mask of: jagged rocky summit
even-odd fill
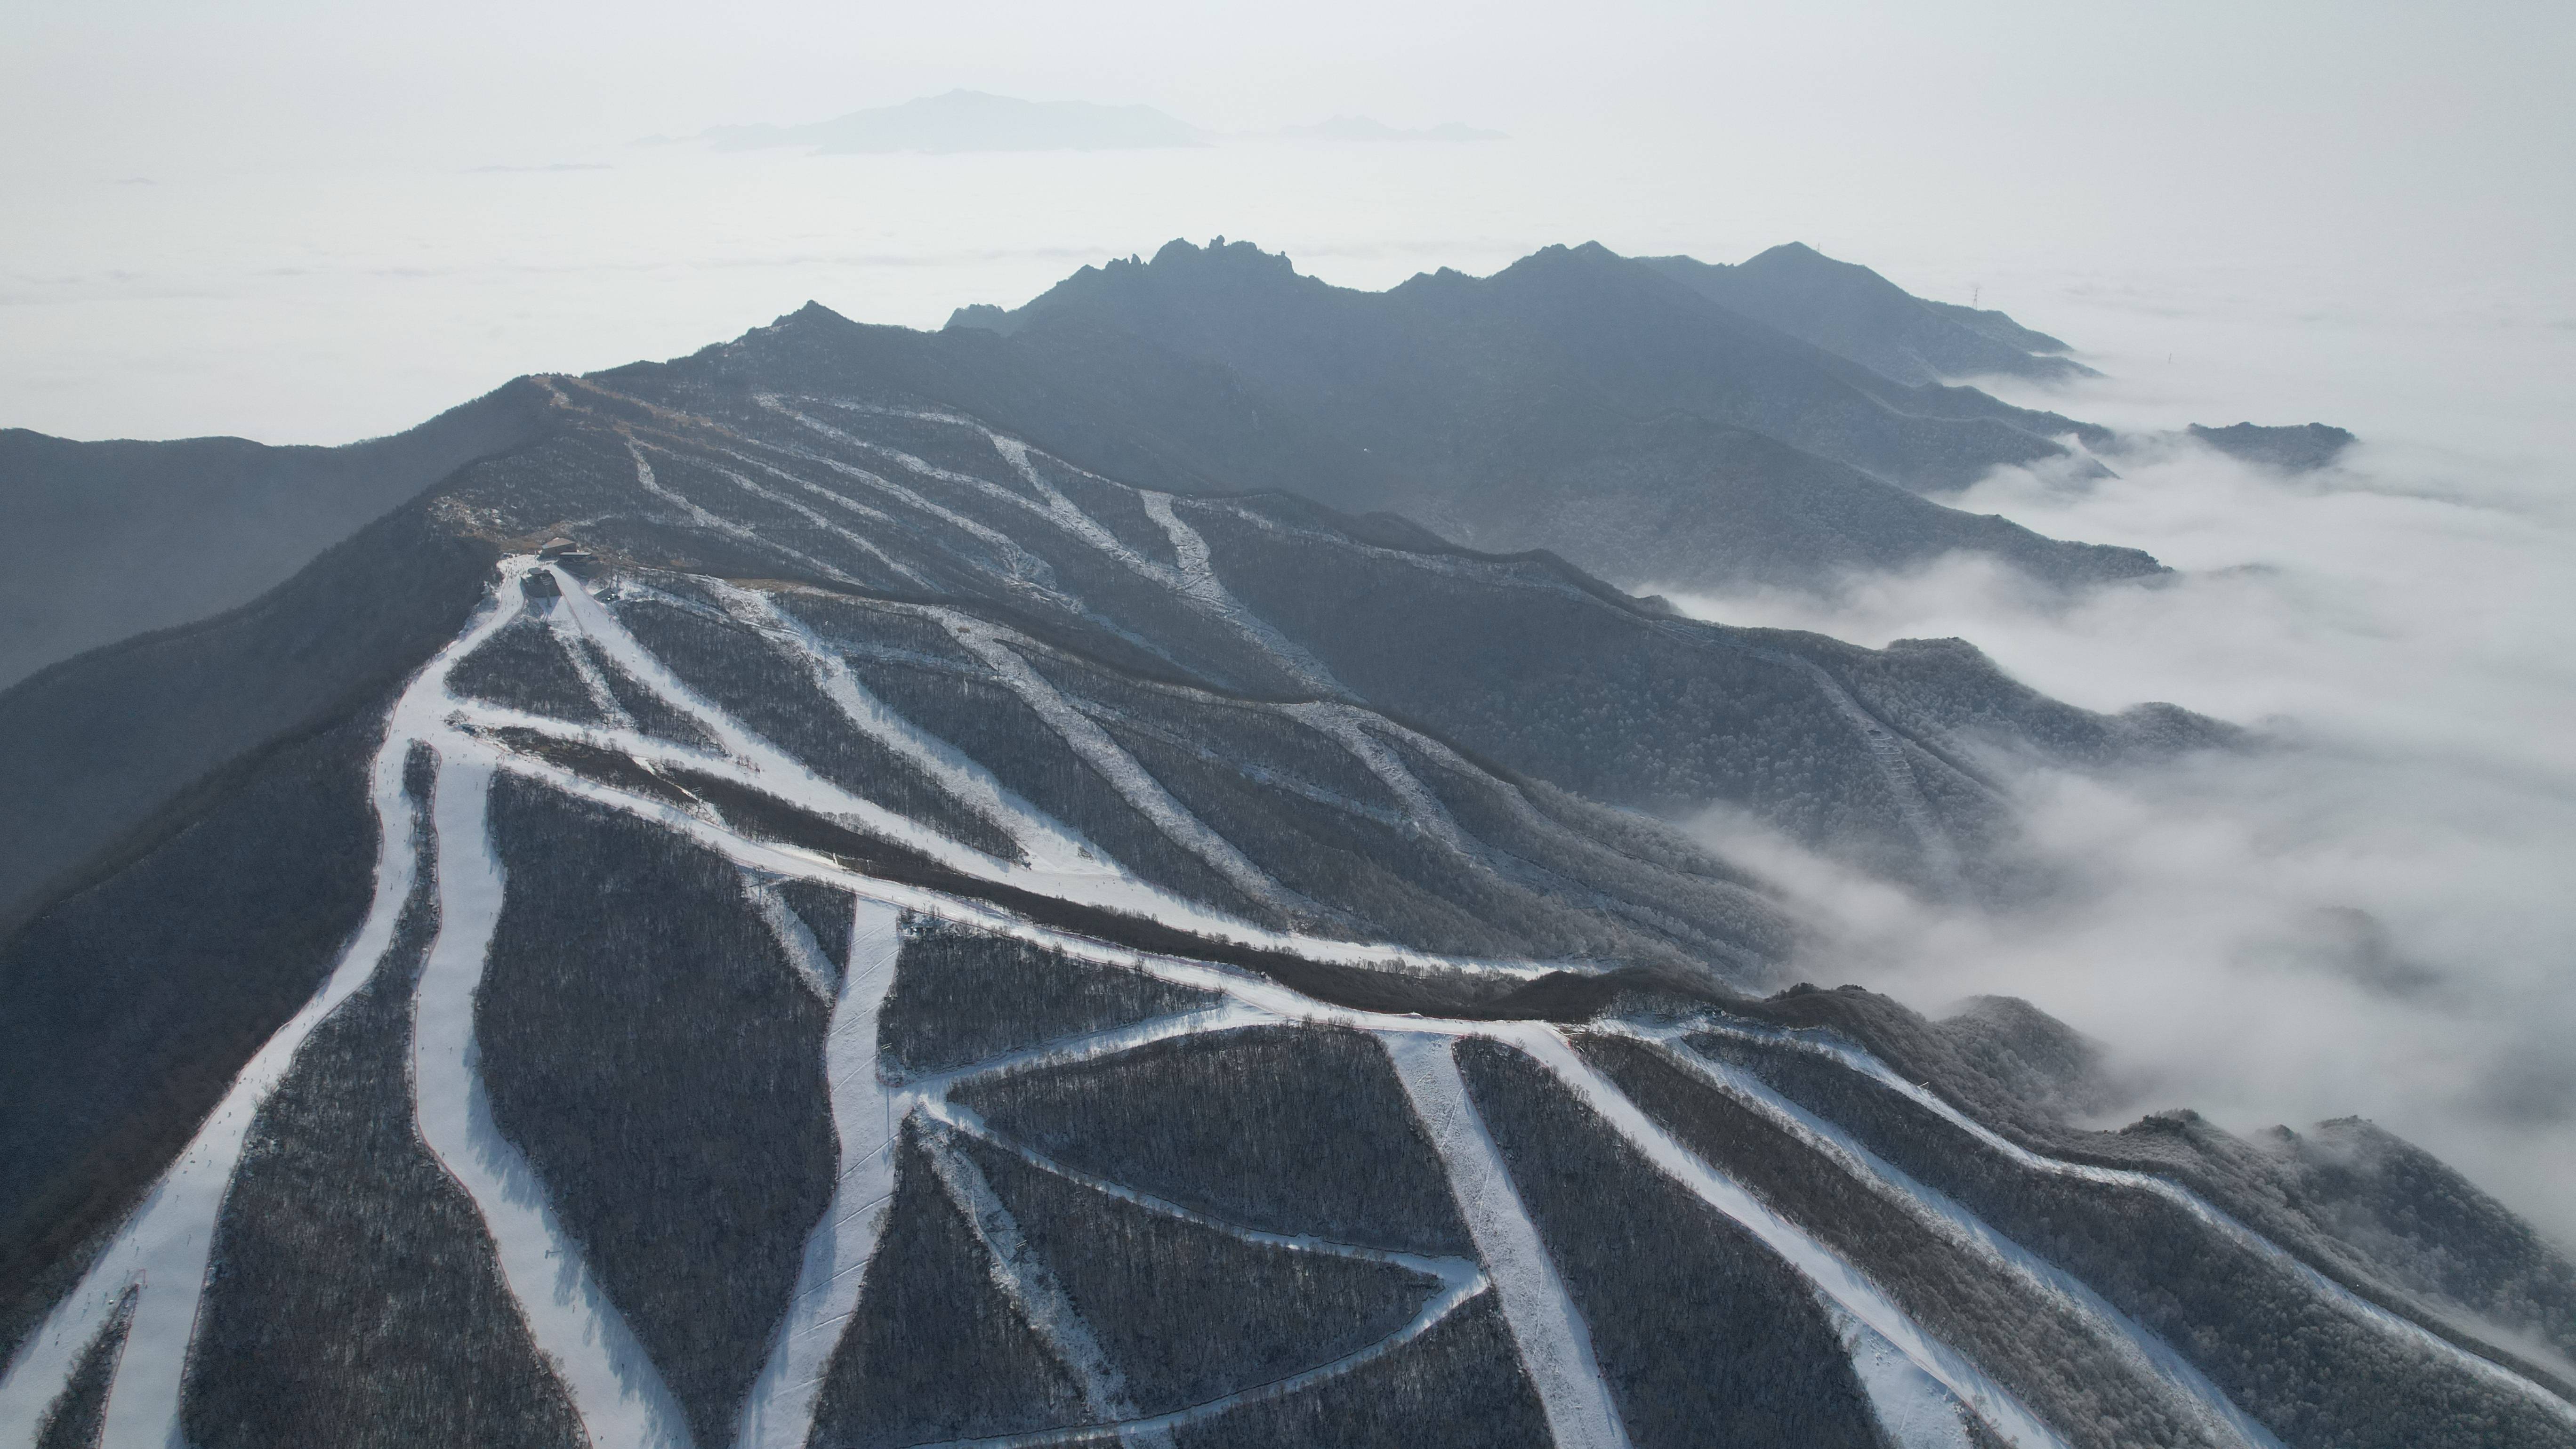
[[[2576,1269],[2433,1159],[2359,1122],[2241,1141],[2184,1112],[2096,1133],[2092,1047],[2027,1004],[1986,1000],[1936,1022],[1872,994],[1792,985],[1809,922],[1761,880],[1661,822],[1719,805],[1933,893],[1990,890],[2014,855],[2002,756],[2086,769],[2233,741],[2227,728],[2166,706],[2106,718],[2036,696],[1956,640],[1864,650],[1816,636],[1678,620],[1549,554],[1476,552],[1397,517],[1081,464],[988,416],[889,383],[839,319],[802,316],[681,362],[515,384],[528,435],[448,476],[243,610],[70,659],[0,696],[18,750],[0,778],[61,873],[9,876],[0,954],[0,1445],[749,1445],[1163,1444],[2556,1445],[2575,1443]],[[1092,455],[1166,456],[1161,434],[1102,423]]]

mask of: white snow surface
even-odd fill
[[[887,514],[815,481],[739,451],[724,448],[723,453],[736,461],[783,481],[792,483],[861,519],[878,524],[891,522]],[[892,572],[913,584],[927,588],[930,583],[912,568],[891,556],[865,535],[837,524],[826,524],[827,529],[860,547]]]
[[[639,727],[620,702],[590,652],[586,639],[575,622],[569,605],[559,601],[545,613],[550,632],[578,675],[591,702],[613,728],[632,731]]]
[[[878,1022],[900,947],[900,910],[878,900],[857,899],[848,961],[843,965],[825,1045],[825,1072],[840,1161],[832,1202],[809,1236],[796,1288],[765,1365],[740,1411],[738,1449],[803,1449],[812,1432],[814,1409],[834,1348],[857,1309],[865,1275],[879,1243],[894,1188],[894,1135],[901,1113],[877,1069]]]
[[[1464,1220],[1496,1286],[1503,1313],[1557,1445],[1562,1449],[1626,1449],[1625,1429],[1594,1356],[1589,1329],[1566,1289],[1455,1064],[1453,1037],[1404,1033],[1380,1037],[1416,1112],[1439,1153]]]
[[[1007,566],[1008,580],[1079,608],[1058,590],[1052,567],[1007,534],[871,471],[811,451],[796,451],[789,454],[866,484],[973,537],[993,548]],[[755,400],[821,435],[849,445],[918,465],[915,471],[984,489],[1023,504],[1027,502],[987,482],[933,467],[923,461],[857,437],[790,408],[773,397],[764,396]]]
[[[825,436],[889,459],[915,474],[969,489],[981,497],[1027,511],[1137,575],[1163,587],[1200,612],[1235,631],[1284,674],[1323,697],[1341,699],[1351,697],[1321,662],[1235,598],[1217,576],[1206,541],[1174,512],[1172,496],[1139,489],[1137,497],[1172,546],[1179,564],[1171,566],[1133,547],[1066,496],[1033,462],[1031,445],[959,415],[912,409],[890,409],[846,399],[809,400],[844,411],[897,416],[960,427],[982,436],[1030,491],[1024,494],[981,477],[936,465],[905,451],[834,428],[770,395],[761,404]],[[929,510],[938,506],[867,473],[879,486],[900,491],[907,501]],[[990,541],[1001,539],[999,531],[976,525]],[[1050,456],[1050,465],[1081,472]],[[963,516],[940,510],[953,523]]]
[[[1074,844],[1075,860],[1035,855],[1026,867],[995,860],[918,822],[833,785],[687,687],[615,620],[613,613],[558,570],[568,607],[585,633],[621,670],[690,715],[720,743],[732,762],[710,762],[703,754],[653,739],[460,700],[446,701],[449,710],[488,724],[515,726],[655,760],[723,773],[822,815],[886,835],[965,874],[1142,916],[1185,929],[1332,962],[1410,970],[1458,971],[1529,978],[1554,970],[1548,963],[1468,960],[1362,941],[1270,930],[1171,895],[1134,877],[1088,847],[1016,797],[1000,791],[986,800],[1022,816],[1012,829],[1023,839]],[[1049,698],[1095,739],[1112,782],[1148,801],[1161,797],[1154,823],[1236,857],[1250,881],[1269,878],[1181,806],[1018,655],[1034,641],[951,610],[925,606],[919,612],[974,635],[970,648],[1002,669],[1014,668],[1042,698]],[[546,772],[535,762],[512,756],[505,765],[571,786],[569,772]],[[1268,890],[1311,911],[1314,905],[1271,881]],[[630,798],[611,789],[603,801]]]
[[[916,584],[924,582],[917,573],[892,559],[869,537],[829,517],[800,501],[728,468],[709,464],[710,468],[746,493],[796,514],[814,527],[858,548],[890,571]],[[753,461],[754,466],[777,472],[767,466]],[[839,496],[820,489],[827,498]]]
[[[764,592],[719,584],[718,596],[735,615],[773,639],[803,665],[822,693],[851,724],[915,766],[960,803],[1013,838],[1035,870],[1111,874],[1096,863],[1101,855],[1089,843],[1003,786],[986,767],[950,743],[913,724],[860,684],[840,655],[801,621]]]
[[[1829,1301],[1825,1305],[1879,1423],[1894,1449],[1974,1449],[1964,1410],[1944,1386],[1854,1316]]]
[[[768,537],[757,530],[717,514],[660,482],[656,472],[644,456],[643,445],[630,440],[628,447],[633,460],[638,485],[652,495],[678,507],[691,522],[710,531],[722,534],[749,546],[789,560],[839,582],[859,586],[860,581],[840,569]]]
[[[1334,1360],[1288,1376],[1157,1415],[1067,1426],[967,1441],[984,1449],[1011,1449],[1112,1437],[1126,1443],[1166,1444],[1173,1430],[1217,1417],[1245,1405],[1289,1394],[1357,1369],[1414,1341],[1492,1284],[1484,1272],[1468,1261],[1347,1245],[1309,1235],[1273,1232],[1230,1223],[1068,1166],[996,1132],[973,1111],[945,1099],[924,1098],[919,1110],[946,1129],[975,1137],[1010,1152],[1037,1169],[1152,1212],[1209,1228],[1250,1243],[1276,1248],[1398,1264],[1432,1280],[1435,1286],[1409,1321],[1385,1337]],[[1032,1324],[1046,1337],[1050,1330],[1033,1319]]]
[[[1042,1258],[1029,1246],[1017,1222],[973,1161],[956,1147],[951,1131],[926,1136],[927,1153],[939,1182],[986,1252],[989,1277],[1040,1339],[1049,1354],[1071,1375],[1086,1413],[1096,1422],[1112,1422],[1139,1417],[1122,1374]]]
[[[552,572],[563,598],[545,621],[568,645],[583,637],[628,677],[697,720],[725,753],[722,759],[615,727],[589,728],[455,698],[444,685],[450,668],[526,609],[520,580],[539,563],[508,559],[493,599],[403,693],[376,761],[376,805],[387,832],[372,915],[325,989],[253,1060],[227,1102],[77,1289],[33,1335],[1,1385],[9,1426],[35,1426],[127,1285],[143,1285],[132,1342],[111,1387],[111,1444],[165,1446],[175,1431],[181,1372],[214,1219],[251,1116],[309,1030],[375,969],[412,887],[411,808],[401,789],[402,763],[415,743],[430,746],[440,766],[431,823],[442,848],[436,883],[441,925],[417,990],[414,1060],[415,1119],[426,1145],[462,1185],[491,1233],[502,1277],[595,1443],[685,1446],[685,1417],[553,1212],[537,1174],[497,1129],[474,1061],[472,1003],[507,882],[487,835],[491,773],[501,768],[657,823],[716,851],[758,877],[827,881],[858,894],[858,938],[835,1004],[826,1062],[845,1165],[832,1208],[809,1241],[806,1268],[739,1429],[745,1446],[802,1443],[828,1355],[852,1313],[890,1196],[895,1123],[966,1077],[1125,1050],[1169,1036],[1289,1019],[1445,1029],[1453,1026],[1333,1008],[1241,971],[1136,952],[1039,928],[980,903],[861,877],[802,851],[744,839],[711,819],[602,785],[492,743],[481,731],[504,725],[540,730],[660,763],[729,773],[802,804],[936,847],[937,835],[836,789],[679,682],[575,578]],[[901,1089],[882,1081],[875,1060],[875,1015],[890,979],[903,910],[935,914],[1224,994],[1229,1004],[1032,1048]],[[1473,1264],[1418,1260],[1443,1285],[1414,1321],[1388,1340],[1293,1378],[1118,1429],[1123,1438],[1144,1437],[1345,1372],[1412,1340],[1487,1284]],[[1080,853],[1079,841],[996,789],[980,798],[1046,853],[1052,885],[1069,873],[1123,905],[1142,892]],[[1345,961],[1495,970],[1352,943],[1259,932],[1187,907],[1156,913]],[[769,888],[752,886],[810,991],[835,992],[809,935]],[[978,874],[1030,876],[952,844],[940,853]],[[869,700],[844,694],[835,702],[867,722]],[[886,711],[874,723],[900,738],[909,725]],[[1280,1238],[1303,1251],[1370,1251]],[[944,746],[916,734],[907,754],[933,753]],[[1092,1187],[1154,1205],[1110,1183]],[[952,767],[945,783],[977,784]]]
[[[949,612],[943,619],[952,637],[981,660],[1137,813],[1179,848],[1193,854],[1248,897],[1292,914],[1324,914],[1323,908],[1278,882],[1178,801],[1094,721],[1080,711],[987,624],[966,614]]]
[[[755,872],[742,872],[745,896],[779,944],[802,985],[828,1008],[836,1008],[840,998],[840,969],[823,951],[810,929],[768,879]]]
[[[1165,532],[1178,557],[1180,593],[1203,610],[1229,623],[1264,651],[1276,665],[1321,696],[1334,699],[1350,698],[1350,693],[1312,653],[1292,641],[1242,603],[1227,589],[1215,570],[1212,554],[1201,534],[1178,516],[1171,495],[1147,491],[1139,493],[1146,512]]]

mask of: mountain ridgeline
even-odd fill
[[[0,429],[0,690],[53,662],[143,633],[186,625],[249,602],[287,580],[323,551],[478,457],[505,452],[535,435],[541,395],[515,383],[396,436],[334,448],[266,446],[237,438],[76,443],[20,429]]]
[[[2012,376],[2042,381],[2059,381],[2100,375],[2069,357],[2068,344],[2019,325],[2003,314],[1915,298],[1865,267],[1833,260],[1800,243],[1788,243],[1731,267],[1682,256],[1645,259],[1645,264],[1725,308],[1762,321],[1903,384],[1926,385],[1963,377]]]
[[[0,793],[19,829],[0,889],[0,1446],[904,1446],[931,1445],[2200,1446],[2576,1446],[2576,1267],[2503,1208],[2421,1151],[2355,1121],[2239,1140],[2182,1111],[2106,1133],[2071,1124],[2109,1104],[2092,1045],[2027,1003],[1988,999],[1936,1021],[1872,993],[1801,986],[1820,924],[1761,876],[1675,827],[1717,809],[1924,894],[1967,899],[2020,887],[2012,762],[2099,771],[2244,744],[2237,730],[2168,705],[2102,716],[2037,695],[1957,639],[1857,646],[1684,619],[1581,566],[1586,548],[1657,557],[1610,501],[1732,466],[1809,505],[1806,534],[1749,504],[1731,516],[1783,550],[1881,527],[1926,557],[1967,520],[1916,494],[2000,461],[2081,467],[2083,430],[1955,388],[1896,380],[1596,248],[1545,253],[1498,277],[1344,294],[1228,246],[1082,274],[1023,311],[932,334],[857,325],[815,307],[683,360],[514,383],[510,432],[245,607],[55,663],[0,696]],[[1591,486],[1597,535],[1529,509]],[[2019,532],[1990,536],[2041,561],[2092,556]]]
[[[2139,551],[2049,540],[1996,517],[1960,513],[1935,501],[2003,465],[2098,471],[2082,447],[2110,439],[2097,427],[2004,404],[1976,390],[1874,371],[1871,361],[1914,343],[1865,305],[1885,291],[1929,326],[2000,351],[2010,346],[1936,314],[1873,274],[1796,249],[1811,262],[1756,260],[1771,314],[1813,304],[1860,314],[1846,325],[1786,331],[1756,313],[1730,309],[1667,264],[1621,258],[1596,245],[1544,250],[1487,279],[1442,270],[1378,294],[1330,287],[1251,245],[1171,243],[1151,260],[1087,268],[1020,309],[964,308],[936,342],[867,329],[811,344],[873,370],[928,369],[892,359],[897,349],[942,347],[943,396],[1097,467],[1134,470],[1144,459],[1090,455],[1081,431],[1101,427],[1148,444],[1164,467],[1294,491],[1351,511],[1395,510],[1469,546],[1508,551],[1542,546],[1623,587],[1815,584],[1837,572],[1909,567],[1955,551],[1989,553],[2042,580],[2073,584],[2155,576],[2161,566]]]

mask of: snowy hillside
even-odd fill
[[[1805,925],[1769,886],[1655,820],[1717,803],[1942,894],[1999,889],[2013,811],[1979,764],[1999,750],[2081,766],[2228,742],[2226,729],[2169,708],[2105,718],[2031,694],[1962,646],[1891,648],[1678,621],[1545,555],[1477,555],[1389,518],[1350,519],[1282,494],[1179,497],[1087,473],[977,420],[904,397],[728,386],[723,359],[555,379],[538,441],[449,477],[407,519],[480,559],[461,629],[362,696],[10,937],[6,1209],[12,1240],[0,1445],[1182,1445],[2576,1445],[2576,1273],[2454,1177],[2395,1211],[2392,1182],[2164,1117],[2115,1133],[2067,1126],[2028,1087],[2035,1012],[1931,1022],[1866,993],[1784,987]],[[153,1014],[231,1022],[118,1110],[75,1108]],[[272,626],[302,632],[442,602],[342,564]],[[207,903],[272,888],[306,899],[319,928],[280,942]]]

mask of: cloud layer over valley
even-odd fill
[[[2422,328],[2392,316],[2249,318],[2206,305],[2096,313],[2090,332],[2049,314],[2031,320],[2118,345],[2092,358],[2114,377],[2051,397],[2060,410],[2140,428],[2309,418],[2259,410],[2310,402],[2366,439],[2331,469],[2294,478],[2172,441],[2109,458],[2119,478],[2079,487],[2015,472],[1989,478],[1956,501],[2051,534],[2147,548],[2182,572],[2170,583],[2051,598],[1988,565],[1955,560],[1909,576],[1854,578],[1828,597],[1774,591],[1677,601],[1708,618],[1813,629],[1873,645],[1898,637],[1967,637],[2026,683],[2097,710],[2166,699],[2258,729],[2263,747],[2107,781],[2007,769],[2030,814],[2029,850],[2055,888],[2006,909],[1935,906],[1797,854],[1721,818],[1703,825],[1827,908],[1843,934],[1816,952],[1814,975],[1878,986],[1923,1007],[1983,991],[2025,995],[2112,1045],[2137,1095],[2126,1112],[2194,1105],[2237,1131],[2360,1113],[2441,1153],[2565,1241],[2576,1238],[2576,1033],[2576,734],[2576,502],[2568,498],[2560,424],[2515,403],[2564,343],[2548,329],[2489,329],[2480,367],[2436,368]],[[2156,344],[2201,328],[2235,347],[2235,368],[2176,384]],[[2315,375],[2328,351],[2354,387]]]

